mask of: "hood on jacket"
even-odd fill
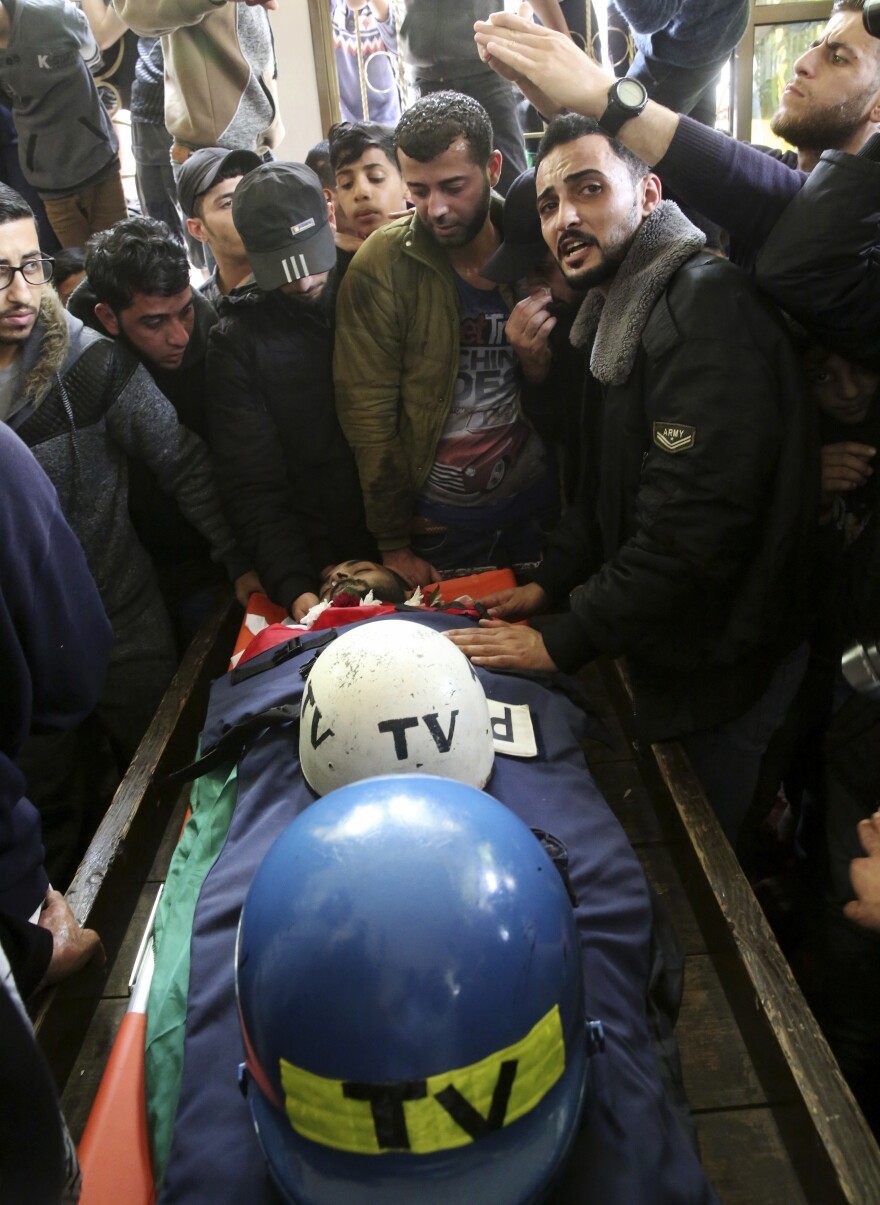
[[[44,288],[36,324],[24,347],[23,399],[25,404],[39,405],[50,389],[56,373],[60,371],[67,359],[70,342],[67,314],[58,296],[52,288]]]
[[[58,374],[63,374],[93,342],[104,337],[84,327],[83,323],[66,310],[54,289],[47,287],[43,292],[36,324],[32,333],[25,343],[23,355],[23,402],[37,408],[47,395]]]

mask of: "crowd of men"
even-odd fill
[[[81,279],[63,305],[28,201],[0,184],[0,419],[34,455],[31,468],[12,450],[8,481],[34,477],[33,554],[19,532],[2,588],[3,679],[17,712],[0,746],[0,790],[9,833],[0,901],[20,942],[50,883],[64,887],[93,826],[100,774],[124,772],[192,635],[223,587],[245,602],[258,589],[299,621],[315,606],[339,564],[385,567],[396,591],[483,568],[512,566],[521,584],[484,600],[490,618],[448,636],[481,667],[572,673],[600,656],[627,657],[640,741],[680,739],[746,871],[785,893],[756,852],[780,793],[798,837],[782,864],[821,898],[813,1003],[872,1123],[880,1122],[880,956],[870,924],[880,891],[870,885],[878,837],[864,825],[880,799],[879,704],[852,694],[838,671],[843,648],[880,628],[880,499],[874,471],[880,431],[875,265],[880,116],[880,42],[864,28],[862,0],[837,0],[825,31],[798,59],[771,125],[796,153],[766,153],[714,130],[711,101],[722,62],[743,32],[747,3],[683,4],[672,26],[652,27],[651,4],[619,3],[636,33],[637,57],[621,81],[571,41],[558,4],[539,7],[544,24],[485,8],[461,71],[472,87],[421,62],[418,98],[391,128],[363,120],[336,124],[306,165],[273,160],[279,125],[265,5],[204,3],[203,24],[175,25],[171,0],[116,0],[118,15],[164,53],[168,146],[183,224],[175,233],[144,200],[144,217],[101,216],[119,181],[114,137],[99,117],[78,180],[56,181],[37,115],[24,162],[62,243],[85,242]],[[33,620],[59,606],[25,585],[70,554],[46,524],[70,528],[97,589],[47,635]],[[475,89],[478,78],[487,95],[513,102],[512,80],[548,123],[531,169],[518,173]],[[88,30],[67,12],[75,60],[62,56],[83,104],[63,118],[89,124]],[[45,664],[76,642],[91,669],[80,689],[48,692]],[[222,54],[249,46],[246,81],[233,93],[234,72],[192,72],[208,32]],[[31,2],[0,0],[0,44],[26,38]],[[400,32],[411,54],[432,45],[413,2]],[[29,988],[58,962],[44,936],[35,937]],[[200,289],[191,287],[192,249],[206,247],[212,268]],[[41,860],[26,791],[41,815],[45,859]],[[707,230],[725,230],[727,255],[707,248]],[[857,868],[854,905],[849,862],[863,850],[873,856]],[[95,943],[76,936],[72,967]],[[523,157],[522,133],[503,118]]]

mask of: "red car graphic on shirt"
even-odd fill
[[[509,407],[476,411],[469,418],[466,431],[440,438],[435,454],[435,462],[428,479],[430,484],[446,493],[463,494],[488,493],[498,488],[530,436],[530,430],[522,421],[492,423],[498,416],[498,409],[503,409],[505,418],[509,415]]]

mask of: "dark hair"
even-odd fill
[[[615,155],[624,163],[633,182],[641,180],[650,170],[646,164],[616,138],[600,127],[595,118],[573,113],[567,113],[554,118],[548,126],[540,142],[536,156],[535,166],[538,167],[545,157],[558,146],[567,144],[589,135],[599,135],[607,141]]]
[[[396,149],[421,163],[427,163],[444,153],[456,138],[463,136],[469,145],[472,162],[483,168],[494,148],[494,136],[490,118],[481,104],[465,94],[449,91],[439,91],[425,96],[404,112],[395,130],[394,139]]]
[[[81,247],[70,247],[59,250],[54,256],[54,268],[52,282],[57,289],[67,279],[85,270],[85,249]]]
[[[0,225],[26,218],[34,219],[34,213],[27,201],[16,191],[4,183],[0,183]]]
[[[394,130],[390,127],[374,123],[356,121],[335,123],[329,130],[328,138],[330,153],[330,162],[335,173],[360,159],[368,147],[376,147],[385,155],[392,167],[399,172],[394,143]]]
[[[315,172],[319,179],[322,187],[332,190],[336,188],[335,175],[330,160],[330,149],[329,142],[325,139],[311,148],[305,158],[305,164]]]
[[[145,217],[132,217],[118,222],[111,228],[93,235],[86,245],[85,266],[89,282],[98,301],[108,305],[117,315],[131,304],[137,291],[150,295],[172,296],[183,291],[190,282],[190,269],[185,249],[163,222]]]

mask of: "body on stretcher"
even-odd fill
[[[160,895],[156,897],[129,987],[131,1000],[118,1030],[78,1151],[83,1178],[82,1205],[154,1205],[155,1197],[145,1106],[144,1051],[148,1001],[153,968],[152,930]],[[253,594],[232,651],[230,666],[235,666],[256,636],[268,627],[287,620],[286,613],[263,594]],[[448,579],[429,589],[445,604],[464,596],[477,597],[516,585],[512,571],[505,569],[457,579]]]

